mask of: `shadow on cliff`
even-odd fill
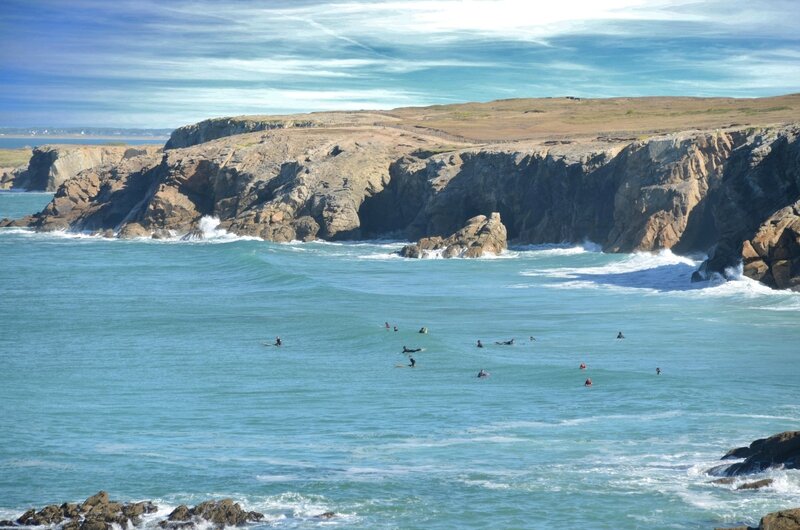
[[[663,265],[652,268],[630,271],[594,274],[577,272],[570,275],[569,279],[564,281],[575,281],[590,282],[596,284],[627,288],[648,289],[663,292],[685,291],[700,289],[714,285],[708,282],[696,283],[691,282],[692,273],[696,270],[695,266],[682,263]]]

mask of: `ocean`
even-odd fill
[[[671,254],[604,254],[590,243],[513,248],[496,259],[406,260],[392,254],[403,242],[303,243],[279,244],[233,237],[207,221],[205,242],[113,240],[64,233],[36,234],[18,229],[0,229],[0,284],[2,393],[0,413],[0,519],[15,517],[32,506],[82,500],[104,488],[117,501],[153,499],[165,514],[179,504],[228,497],[267,516],[257,528],[461,529],[472,528],[702,529],[754,522],[770,511],[800,506],[800,471],[772,471],[773,486],[759,491],[735,491],[735,485],[715,485],[705,473],[728,449],[800,425],[800,294],[774,291],[746,279],[700,285],[688,281],[699,261]],[[48,202],[50,194],[1,193],[0,218],[35,212]],[[410,369],[402,347],[422,348]],[[327,521],[313,517],[329,510],[339,515]],[[514,338],[511,347],[494,344]]]
[[[74,145],[116,145],[120,144],[133,145],[164,145],[168,138],[150,138],[146,137],[134,138],[104,138],[82,137],[70,137],[66,138],[43,136],[36,137],[0,137],[0,148],[5,149],[32,148],[42,145],[67,144]]]

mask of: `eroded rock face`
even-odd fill
[[[609,252],[650,251],[670,248],[679,253],[714,251],[694,278],[700,281],[745,261],[745,274],[778,288],[797,288],[800,262],[797,219],[800,194],[800,133],[797,126],[688,132],[617,143],[585,141],[554,145],[522,142],[488,146],[442,146],[440,139],[388,127],[327,125],[289,126],[287,121],[234,119],[208,121],[176,131],[169,151],[131,156],[111,165],[86,169],[60,186],[51,204],[38,215],[0,225],[29,226],[42,230],[64,229],[136,237],[195,234],[204,216],[218,217],[220,230],[275,241],[376,237],[429,238],[424,244],[435,247],[477,215],[499,212],[510,240],[525,244],[593,241]]]
[[[401,256],[411,258],[424,258],[435,252],[441,251],[442,257],[447,258],[457,257],[476,258],[488,254],[498,255],[507,248],[507,231],[501,221],[499,213],[493,212],[488,218],[484,215],[476,216],[468,220],[465,227],[445,239],[440,237],[422,238],[418,243],[405,246],[400,252]]]
[[[742,250],[743,274],[774,288],[800,290],[800,200],[792,205],[783,208],[771,216],[759,227],[754,237],[743,242]]]
[[[747,447],[732,449],[722,459],[735,458],[744,458],[744,461],[726,466],[721,466],[710,471],[729,476],[733,476],[757,473],[773,467],[789,469],[800,469],[800,431],[788,431],[762,439],[755,440]]]
[[[314,127],[316,123],[312,120],[282,119],[275,118],[251,119],[243,118],[216,118],[202,121],[198,123],[181,127],[173,131],[164,149],[171,149],[189,147],[217,139],[234,135],[277,129]]]
[[[123,160],[158,151],[160,147],[152,146],[135,147],[117,146],[47,145],[35,148],[27,167],[5,172],[0,181],[0,189],[22,189],[30,191],[55,191],[65,182],[83,171],[119,164]]]

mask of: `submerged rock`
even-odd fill
[[[411,258],[425,258],[433,252],[442,251],[442,257],[447,258],[457,257],[474,258],[480,257],[487,253],[497,255],[507,248],[507,231],[501,221],[499,213],[493,212],[488,218],[483,215],[476,216],[468,220],[466,226],[446,239],[439,237],[421,238],[418,243],[405,246],[398,252],[401,256]]]
[[[208,500],[192,508],[185,505],[178,506],[168,517],[166,521],[159,522],[159,526],[165,529],[173,530],[196,527],[200,521],[206,521],[212,523],[216,529],[228,526],[241,526],[262,520],[265,516],[259,512],[243,510],[239,504],[230,499],[224,499],[218,501]]]

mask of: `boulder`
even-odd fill
[[[765,515],[760,521],[758,528],[758,530],[800,530],[800,508],[795,508],[776,512]]]
[[[744,461],[725,466],[718,466],[708,472],[719,473],[729,476],[733,476],[756,473],[763,471],[770,468],[800,469],[800,431],[788,431],[762,439],[755,440],[746,448],[738,448],[728,452],[723,458],[731,458],[731,454],[747,455]]]
[[[258,512],[243,510],[239,504],[230,499],[225,499],[217,501],[208,500],[192,508],[182,505],[175,508],[166,521],[159,522],[159,527],[171,530],[176,530],[195,527],[200,520],[212,523],[216,529],[228,526],[242,526],[248,523],[261,521],[265,516]]]
[[[762,488],[767,487],[773,484],[774,480],[770,478],[766,479],[762,479],[757,481],[752,482],[748,482],[736,487],[736,490],[749,490],[758,489]]]
[[[507,248],[507,234],[505,226],[502,224],[499,213],[493,212],[488,218],[482,214],[467,220],[466,226],[445,239],[438,236],[420,239],[418,243],[405,246],[399,252],[401,256],[412,258],[423,258],[428,256],[433,252],[442,251],[442,257],[447,258],[457,257],[476,258],[488,254],[498,255]]]

